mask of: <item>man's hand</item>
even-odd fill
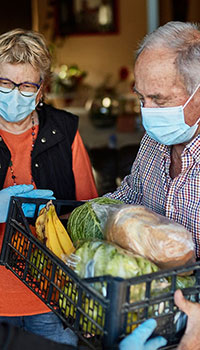
[[[189,301],[185,299],[180,289],[175,292],[174,299],[175,303],[179,308],[181,310],[188,316],[188,318],[186,330],[184,335],[182,338],[177,350],[200,350],[200,304],[192,302]]]
[[[160,348],[162,346],[166,345],[167,343],[166,339],[160,336],[153,338],[149,340],[148,339],[151,335],[156,327],[157,323],[154,319],[149,319],[136,328],[131,334],[127,336],[120,342],[119,347],[120,350],[156,350]]]

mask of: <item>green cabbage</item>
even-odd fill
[[[88,277],[94,277],[107,275],[111,275],[116,277],[120,277],[125,279],[152,273],[158,271],[159,269],[156,265],[145,258],[131,254],[114,244],[106,241],[96,240],[92,241],[88,241],[84,243],[76,250],[75,255],[79,257],[75,270],[78,275],[82,278]],[[152,280],[150,293],[152,297],[164,294],[169,292],[171,288],[171,277],[160,277],[160,278]],[[130,302],[133,302],[145,299],[146,287],[146,282],[130,285]],[[177,276],[176,281],[176,289],[181,288],[181,289],[191,287],[195,284],[195,276]],[[104,286],[106,289],[106,283],[94,283],[93,287],[103,294],[104,294]],[[90,276],[88,276],[88,264],[91,263]]]
[[[68,221],[67,226],[67,230],[74,244],[80,241],[93,239],[95,238],[99,239],[103,239],[103,229],[108,217],[110,212],[108,208],[114,205],[117,206],[122,204],[122,202],[117,200],[104,197],[99,197],[86,202],[82,205],[74,209],[70,215]]]
[[[93,260],[94,266],[93,276],[92,277],[108,275],[117,276],[125,279],[141,275],[158,271],[158,267],[145,258],[137,256],[127,253],[121,248],[111,243],[104,241],[100,241],[96,240],[94,241],[88,241],[82,244],[82,246],[76,250],[75,255],[80,258],[76,266],[75,270],[79,276],[83,278],[86,277],[86,266],[89,261]]]
[[[77,261],[76,267],[76,271],[81,278],[84,278],[85,276],[85,269],[87,264],[93,257],[97,248],[101,245],[101,241],[94,241],[96,242],[87,241],[81,246],[78,249],[75,254],[80,258]]]

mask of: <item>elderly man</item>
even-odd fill
[[[191,23],[169,22],[144,38],[137,53],[134,72],[135,76],[135,85],[134,89],[141,102],[141,108],[142,120],[146,133],[142,140],[138,154],[132,167],[131,174],[124,178],[121,185],[114,193],[105,195],[113,198],[122,200],[126,203],[140,204],[150,208],[154,211],[185,226],[192,234],[196,249],[196,255],[200,258],[200,134],[200,128],[199,124],[200,118],[200,32],[197,26]]]
[[[113,193],[106,194],[107,197],[119,199],[126,203],[143,205],[164,216],[184,226],[191,232],[196,250],[196,256],[200,258],[200,123],[200,31],[197,25],[191,23],[169,22],[148,35],[142,41],[136,56],[134,72],[135,76],[135,83],[134,90],[141,102],[141,112],[143,125],[146,131],[141,143],[139,151],[132,167],[131,174],[125,177],[120,187]],[[198,340],[198,322],[193,321],[199,316],[200,309],[199,305],[186,308],[190,315],[190,320],[186,334],[179,349],[183,350],[200,349],[200,344]],[[124,342],[130,340],[129,336]],[[178,304],[180,296],[178,293]]]

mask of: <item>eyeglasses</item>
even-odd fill
[[[30,97],[34,95],[38,90],[40,87],[42,83],[42,80],[39,84],[27,82],[23,82],[18,84],[14,82],[9,79],[4,78],[0,78],[0,92],[3,93],[9,93],[17,87],[20,94],[26,97]]]

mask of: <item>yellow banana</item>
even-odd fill
[[[47,208],[47,212],[45,220],[45,229],[46,245],[51,251],[61,259],[64,253],[57,236],[55,228],[53,221],[52,211],[54,210],[53,205],[54,204],[50,204]]]
[[[62,223],[58,217],[54,205],[52,208],[52,216],[53,222],[57,237],[65,255],[69,255],[75,251],[75,249],[71,240],[65,228]]]
[[[65,228],[62,223],[58,217],[56,212],[55,207],[51,201],[49,201],[44,208],[42,208],[36,221],[35,225],[37,237],[56,255],[62,260],[64,256],[69,255],[75,251],[73,244]]]
[[[45,207],[41,209],[35,223],[36,234],[38,239],[42,242],[44,243],[45,239],[45,223],[47,211],[46,207]]]

